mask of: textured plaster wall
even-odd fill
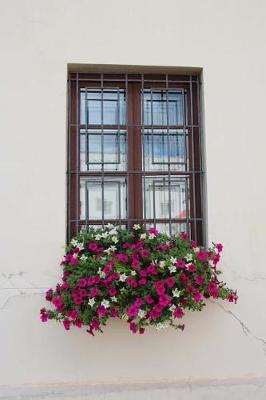
[[[264,0],[164,0],[116,0],[106,1],[76,0],[2,0],[0,19],[1,78],[0,95],[0,222],[0,261],[0,384],[5,385],[99,382],[105,383],[179,381],[234,379],[242,381],[266,377],[266,295],[265,236],[266,214],[265,160],[266,26],[265,20],[266,4]],[[203,67],[208,217],[208,240],[221,241],[225,246],[223,262],[225,280],[239,289],[240,299],[238,306],[227,304],[209,304],[201,314],[191,314],[186,317],[187,330],[181,334],[169,330],[162,332],[150,330],[142,337],[129,335],[126,325],[116,320],[106,328],[105,334],[92,338],[82,331],[67,333],[53,322],[45,325],[39,322],[38,310],[44,304],[42,292],[57,281],[60,271],[58,267],[64,244],[66,205],[65,197],[66,135],[66,84],[68,63]]]

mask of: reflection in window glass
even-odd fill
[[[151,171],[155,170],[164,171],[168,170],[169,163],[171,165],[171,170],[184,171],[187,169],[187,150],[188,146],[187,139],[187,131],[179,130],[147,130],[144,131],[144,151],[145,171]]]
[[[80,94],[80,123],[90,125],[102,125],[100,124],[109,125],[125,125],[125,90],[121,89],[81,89]]]
[[[145,203],[146,219],[185,219],[188,215],[188,183],[186,178],[180,178],[170,177],[170,182],[168,177],[149,177],[144,180],[145,188]]]
[[[110,178],[104,177],[103,182],[100,177],[94,178],[81,178],[80,189],[80,219],[85,220],[94,220],[111,219],[118,220],[127,218],[126,193],[126,179],[117,177],[115,178]]]
[[[126,131],[104,130],[87,130],[87,135],[85,128],[80,131],[80,167],[81,171],[98,171],[102,169],[106,170],[121,171],[125,171],[127,167],[127,157],[126,153],[127,139]],[[87,153],[86,150],[86,144],[87,146]]]
[[[184,111],[184,92],[181,90],[167,89],[154,89],[152,90],[144,90],[144,94],[143,98],[144,123],[146,125],[169,125],[182,126],[185,124]]]

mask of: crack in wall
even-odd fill
[[[239,324],[240,325],[245,336],[250,337],[255,340],[259,342],[262,346],[262,350],[263,350],[265,357],[266,355],[266,339],[263,338],[258,336],[252,332],[250,328],[235,314],[230,310],[226,309],[222,304],[212,301],[210,301],[224,311],[226,313],[232,316]]]

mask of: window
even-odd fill
[[[203,243],[202,174],[199,104],[199,76],[159,74],[91,74],[69,73],[69,126],[68,151],[68,239],[80,229],[91,226],[103,226],[109,222],[130,228],[136,223],[144,223],[147,227],[155,226],[160,230],[172,234],[184,231],[189,232],[191,238]]]

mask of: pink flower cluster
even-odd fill
[[[201,311],[209,297],[216,299],[220,298],[232,302],[237,302],[237,294],[217,278],[220,273],[217,269],[223,246],[218,244],[207,250],[200,246],[194,241],[190,239],[188,233],[183,233],[178,237],[169,238],[153,227],[146,231],[142,227],[139,232],[126,232],[122,229],[113,227],[95,231],[91,230],[82,232],[69,246],[62,262],[63,272],[62,282],[54,289],[49,289],[46,293],[46,300],[52,304],[54,309],[49,310],[42,308],[40,312],[41,321],[46,322],[50,319],[60,320],[67,331],[73,326],[79,328],[86,325],[88,333],[94,335],[95,331],[100,331],[109,318],[117,318],[126,319],[132,332],[143,334],[146,326],[154,326],[159,329],[167,323],[174,328],[183,330],[185,325],[179,323],[185,314],[186,309]],[[115,247],[113,240],[115,235]]]

